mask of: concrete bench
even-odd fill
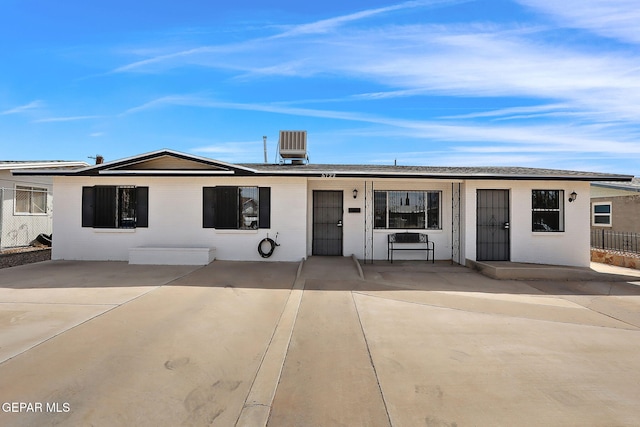
[[[215,258],[215,248],[211,247],[183,247],[161,246],[146,246],[142,247],[129,248],[129,264],[162,265],[206,265],[212,262]]]
[[[404,232],[402,233],[393,233],[388,235],[388,259],[393,264],[393,255],[394,251],[426,251],[426,260],[429,261],[429,252],[432,256],[432,263],[434,263],[435,253],[435,245],[433,241],[429,241],[427,233]],[[419,246],[406,246],[406,244],[419,244]]]

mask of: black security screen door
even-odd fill
[[[477,190],[477,248],[476,259],[479,261],[508,261],[510,249],[509,236],[509,190]]]
[[[343,252],[342,238],[343,234],[342,230],[343,210],[343,191],[313,191],[313,240],[312,255],[338,256],[342,256]]]

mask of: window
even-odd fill
[[[203,228],[210,228],[244,230],[249,230],[261,228],[270,228],[270,187],[250,187],[221,186],[217,187],[203,187]]]
[[[374,227],[380,229],[441,229],[441,208],[440,204],[441,196],[441,191],[374,191]]]
[[[592,203],[592,226],[601,226],[608,227],[612,226],[612,207],[611,202],[603,202],[599,203]]]
[[[532,190],[532,231],[537,232],[559,232],[564,231],[564,190]]]
[[[15,214],[47,214],[47,189],[38,187],[22,186],[17,185],[15,191],[15,208],[14,210]]]
[[[82,202],[82,226],[97,228],[125,228],[148,227],[148,187],[122,186],[95,186],[93,187],[83,187]]]

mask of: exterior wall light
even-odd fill
[[[353,192],[353,198],[356,199],[358,194],[358,190],[356,189],[354,189]]]
[[[570,195],[570,196],[568,200],[570,202],[572,202],[577,199],[577,194],[574,190]]]

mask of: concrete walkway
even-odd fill
[[[599,263],[591,262],[589,268],[583,267],[575,267],[544,264],[521,263],[506,261],[489,261],[485,262],[469,262],[474,269],[489,277],[497,279],[530,280],[553,280],[596,281],[615,281],[640,280],[640,270],[618,267]]]
[[[305,290],[270,416],[268,426],[296,425],[301,426],[327,425],[380,426],[389,425],[388,416],[359,316],[352,291],[362,284],[353,260],[349,258],[325,258],[311,257],[304,265],[302,276],[305,281]]]
[[[635,426],[640,418],[640,371],[636,357],[640,352],[640,282],[516,281],[491,279],[464,267],[443,263],[381,263],[358,266],[352,258],[310,258],[303,263],[238,263],[217,261],[203,268],[129,266],[123,263],[45,263],[0,270],[0,351],[6,352],[0,363],[0,402],[58,403],[60,411],[25,412],[0,411],[0,425],[174,425],[310,426],[319,425],[464,426],[527,425]],[[67,322],[60,322],[58,306],[68,311]]]

